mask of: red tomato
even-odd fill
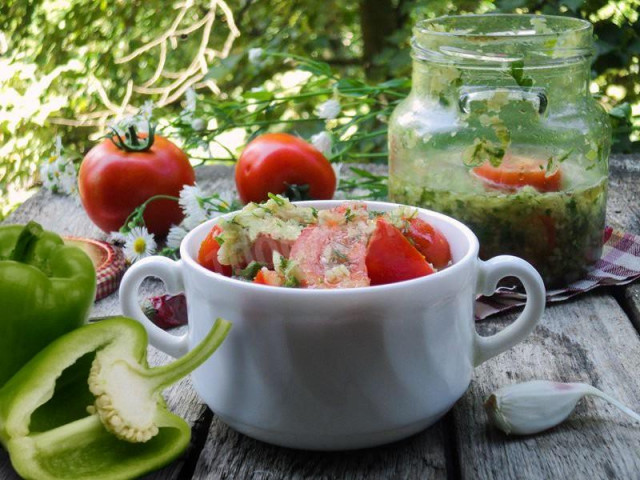
[[[197,259],[199,264],[208,269],[226,276],[232,276],[232,267],[229,265],[222,265],[218,260],[218,252],[220,248],[220,245],[216,239],[222,232],[222,228],[218,225],[214,225],[210,232],[207,235],[201,245],[199,250]]]
[[[365,260],[368,274],[372,285],[387,284],[429,275],[434,271],[424,257],[397,228],[382,218],[377,218],[376,228],[371,237],[367,248]]]
[[[270,270],[266,268],[262,268],[256,275],[253,282],[258,284],[274,286],[282,286],[284,282],[278,273],[274,271]]]
[[[236,166],[235,175],[236,184],[240,199],[245,203],[252,202],[260,202],[268,200],[268,193],[279,194],[284,193],[289,185],[308,186],[307,196],[311,199],[332,199],[336,186],[336,176],[330,163],[321,152],[305,141],[292,135],[283,133],[273,133],[259,136],[249,143],[242,153]]]
[[[551,172],[546,172],[546,161],[507,155],[498,167],[494,167],[488,161],[471,170],[477,175],[487,182],[490,186],[503,189],[512,190],[525,186],[531,186],[542,192],[560,191],[562,179],[561,169],[557,169]]]
[[[195,181],[194,171],[185,153],[167,139],[155,135],[153,143],[148,151],[130,152],[120,149],[107,138],[91,149],[84,158],[79,171],[78,185],[81,201],[90,219],[101,229],[106,232],[118,231],[134,209],[153,196],[161,194],[177,197],[184,185],[193,185]],[[183,214],[177,202],[169,199],[154,200],[145,208],[144,219],[149,232],[162,236],[166,234],[172,224],[179,224],[183,218]],[[142,140],[146,135],[138,135]]]
[[[414,218],[409,221],[409,227],[405,234],[417,249],[426,259],[434,267],[439,270],[446,267],[452,259],[451,255],[449,243],[441,232],[428,223],[418,218]]]

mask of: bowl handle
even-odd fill
[[[517,257],[506,255],[495,257],[485,262],[478,259],[479,268],[477,292],[486,295],[493,295],[500,279],[509,276],[515,276],[523,283],[527,298],[525,308],[512,324],[496,334],[488,337],[482,337],[475,332],[474,351],[474,367],[514,346],[530,334],[541,318],[544,310],[546,291],[543,281],[539,273],[527,262]]]
[[[188,350],[188,337],[186,333],[180,336],[173,335],[163,330],[152,322],[144,313],[138,301],[138,290],[144,279],[148,277],[156,277],[163,281],[169,294],[177,294],[184,291],[181,261],[174,261],[165,257],[156,256],[143,259],[131,266],[122,278],[119,290],[120,305],[124,314],[140,322],[145,328],[149,336],[150,345],[176,358],[183,356]]]

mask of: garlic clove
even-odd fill
[[[587,395],[597,396],[608,401],[628,415],[640,422],[640,416],[610,396],[591,386],[581,383],[565,383],[537,380],[503,387],[490,395],[484,405],[491,423],[507,434],[515,434],[524,435],[537,433],[553,427],[563,422],[571,413],[580,399]]]

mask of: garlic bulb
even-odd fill
[[[491,394],[486,400],[484,405],[490,420],[496,427],[508,434],[534,434],[558,425],[570,415],[579,400],[586,395],[596,396],[604,399],[634,419],[640,422],[640,416],[610,396],[592,386],[581,383],[563,383],[539,380],[506,386]]]

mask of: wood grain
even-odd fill
[[[613,160],[610,165],[609,198],[607,213],[608,221],[614,225],[622,227],[631,233],[640,234],[640,154],[618,157]],[[633,323],[636,329],[640,332],[640,283],[634,283],[615,292],[618,300]]]
[[[640,410],[640,378],[637,374],[640,368],[640,342],[637,334],[624,313],[613,298],[606,293],[597,293],[547,309],[542,322],[525,342],[478,367],[471,388],[454,408],[455,425],[462,478],[525,479],[569,478],[574,479],[619,478],[636,478],[640,469],[640,458],[635,452],[640,451],[640,426],[597,398],[584,400],[569,421],[556,428],[535,436],[509,437],[490,427],[483,409],[483,401],[494,390],[504,385],[536,379],[589,383],[619,399],[633,409]],[[502,328],[514,318],[515,314],[505,318],[488,320],[478,325],[482,334],[490,334]]]
[[[333,479],[344,478],[358,480],[389,478],[447,479],[446,470],[444,431],[444,422],[440,422],[423,432],[410,438],[382,447],[346,452],[313,452],[288,449],[269,445],[250,438],[236,432],[214,417],[205,446],[194,473],[194,479],[246,479],[267,480],[290,479]]]

